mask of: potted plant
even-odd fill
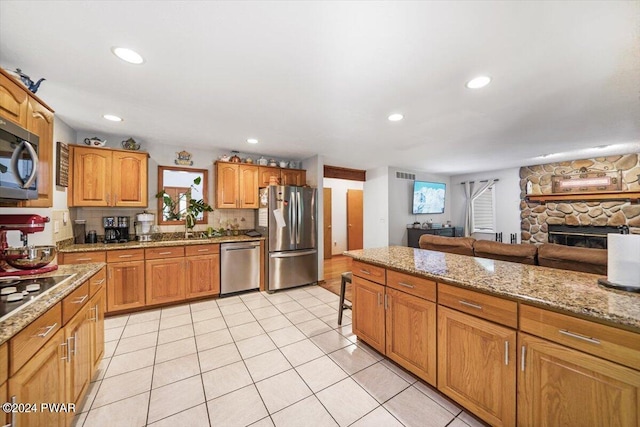
[[[164,207],[169,220],[185,220],[185,238],[188,238],[196,223],[196,219],[201,213],[213,211],[213,208],[202,199],[197,200],[191,197],[192,192],[201,181],[201,177],[196,177],[190,187],[185,193],[181,194],[175,199],[168,194],[163,189],[154,196],[157,198],[162,198]],[[181,202],[184,198],[186,205],[185,209],[180,209]]]

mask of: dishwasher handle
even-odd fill
[[[259,246],[250,246],[248,247],[240,247],[228,248],[222,249],[225,251],[233,251],[250,250],[259,249]]]

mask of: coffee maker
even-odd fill
[[[123,243],[129,241],[129,217],[123,216],[119,216],[115,217],[112,216],[108,217],[103,217],[103,226],[105,231],[104,236],[104,243]]]

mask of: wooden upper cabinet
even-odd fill
[[[0,73],[0,115],[5,118],[21,126],[26,128],[27,124],[27,106],[28,94],[26,93],[26,89],[13,79]]]
[[[283,185],[300,186],[304,186],[306,183],[306,173],[304,170],[290,169],[281,169],[281,184]]]
[[[272,176],[279,185],[281,181],[281,169],[274,167],[261,166],[258,168],[259,178],[259,187],[265,187],[269,186]]]
[[[148,203],[148,154],[144,152],[132,152],[99,148],[72,146],[73,158],[72,162],[71,199],[70,206],[84,206],[107,207],[111,206],[130,207],[146,207]]]
[[[39,136],[38,156],[39,160],[38,165],[38,180],[37,184],[38,192],[38,199],[27,201],[24,206],[33,207],[51,207],[53,204],[53,168],[54,170],[53,140],[54,114],[49,109],[30,97],[27,102],[26,126],[28,131]]]
[[[257,166],[225,162],[216,162],[216,208],[246,208],[251,209],[258,208],[258,195],[259,185],[258,181],[259,175]]]

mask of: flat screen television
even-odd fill
[[[422,181],[414,181],[413,194],[413,199],[412,214],[440,214],[444,213],[445,204],[446,184],[442,183]]]

